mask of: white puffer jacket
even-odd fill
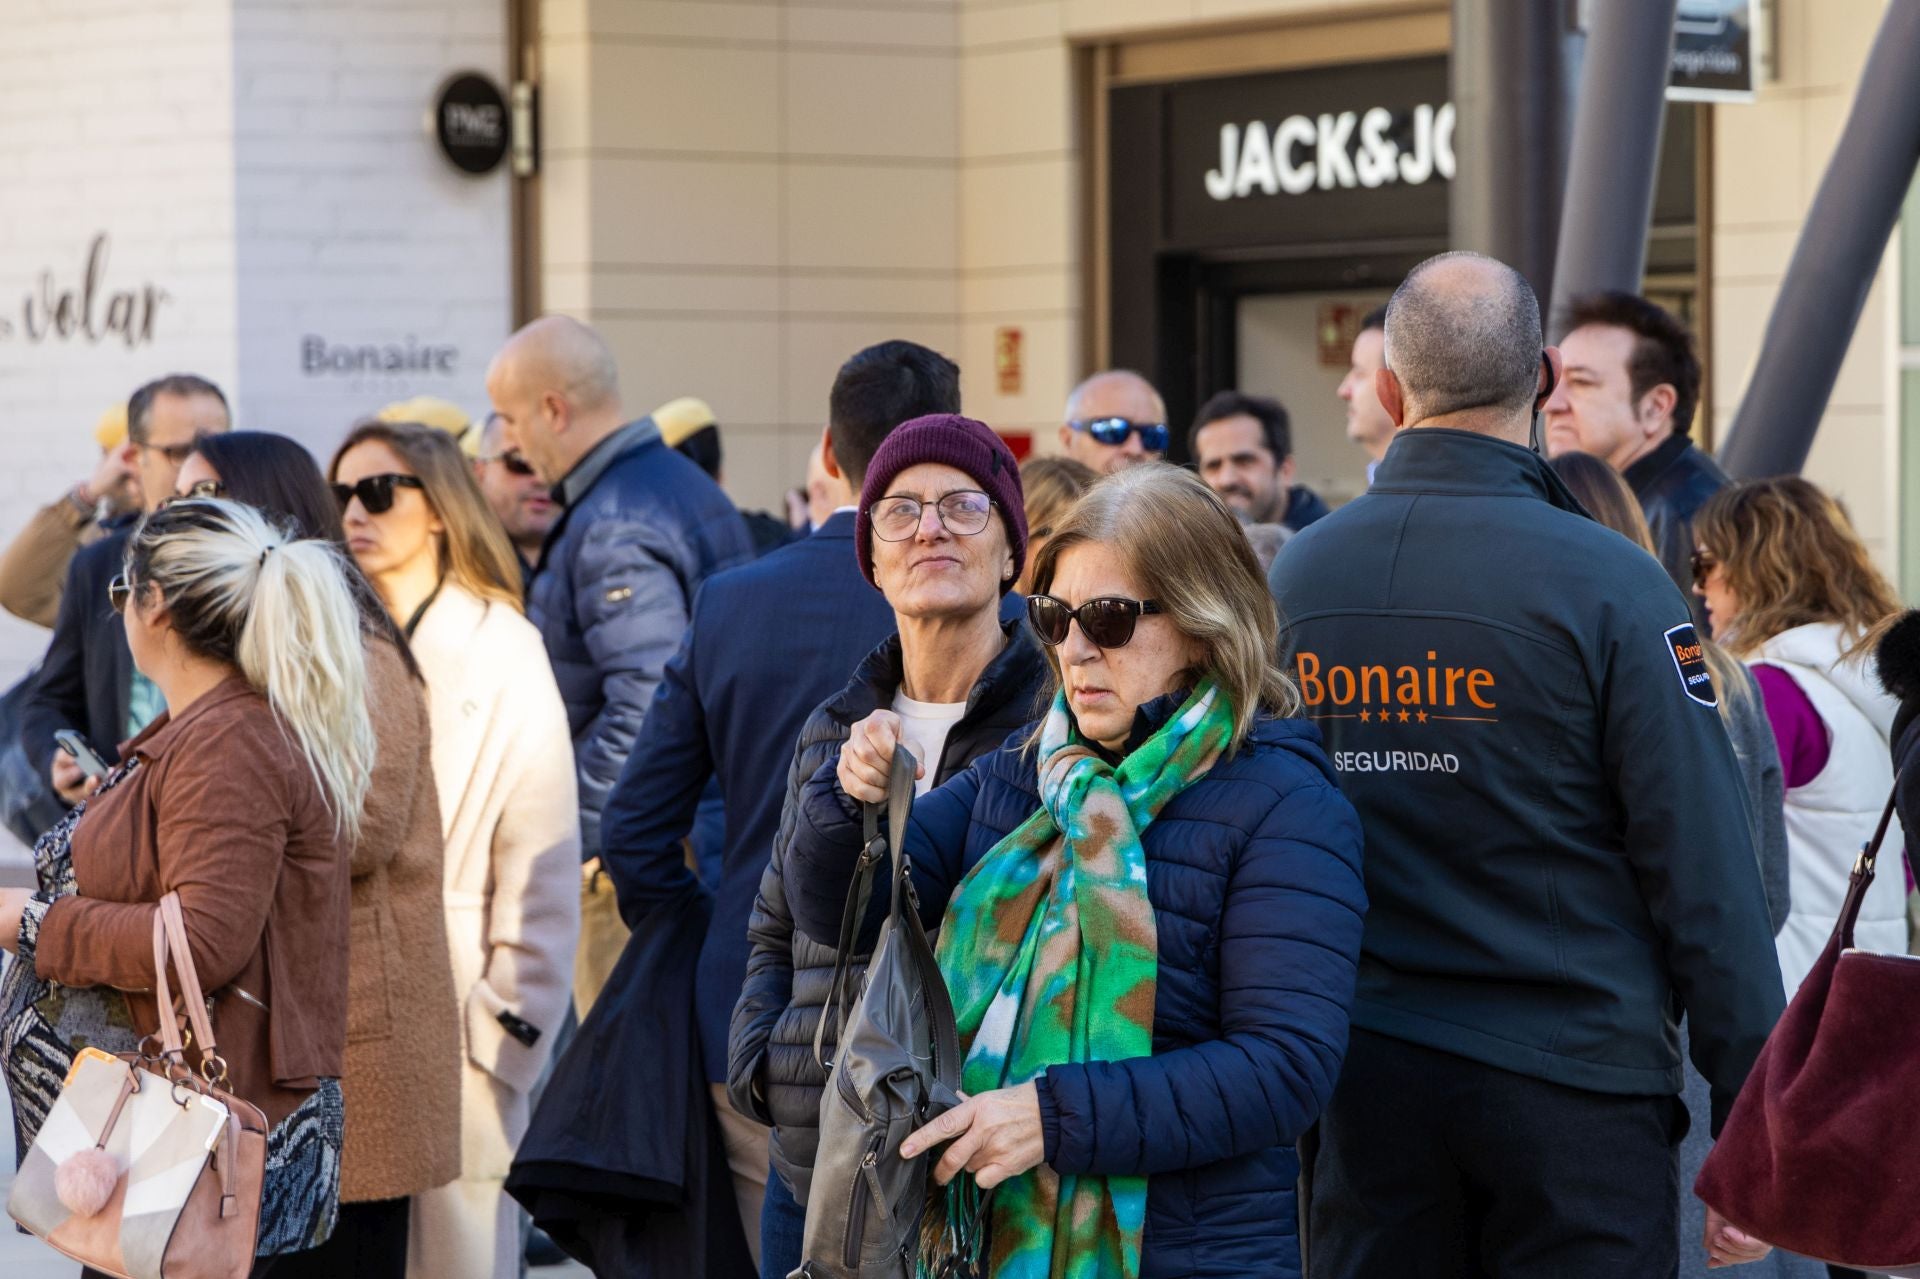
[[[1777,944],[1788,997],[1792,996],[1826,946],[1843,903],[1856,857],[1878,823],[1894,781],[1888,739],[1897,704],[1878,684],[1866,659],[1841,660],[1849,640],[1837,623],[1815,623],[1791,629],[1764,643],[1753,662],[1780,668],[1805,693],[1826,728],[1831,751],[1827,763],[1811,782],[1785,792],[1785,816],[1789,847],[1790,910]],[[1854,943],[1861,949],[1904,954],[1907,950],[1906,889],[1898,858],[1885,859],[1862,907]],[[1886,848],[1900,849],[1903,837],[1897,820],[1888,831]]]

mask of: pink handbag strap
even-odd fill
[[[184,1066],[184,1051],[177,1018],[173,1013],[173,997],[168,981],[169,959],[180,982],[185,1014],[200,1049],[203,1073],[211,1083],[225,1075],[225,1061],[220,1057],[202,989],[193,961],[178,894],[169,892],[160,899],[154,917],[155,992],[160,1014],[160,1037],[164,1053],[178,1055]]]

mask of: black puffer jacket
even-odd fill
[[[864,661],[846,689],[822,705],[807,720],[798,739],[778,832],[747,927],[751,946],[744,986],[731,1018],[728,1071],[730,1097],[736,1109],[774,1127],[771,1146],[772,1165],[804,1204],[816,1146],[819,1102],[827,1078],[813,1058],[813,1041],[834,965],[834,950],[796,932],[783,888],[783,866],[793,840],[799,791],[826,760],[835,756],[854,723],[891,704],[903,677],[901,644],[898,635],[889,637]],[[1051,672],[1023,623],[1007,622],[1008,643],[970,691],[966,715],[952,728],[932,777],[936,786],[967,767],[974,759],[993,750],[1036,717]],[[831,1027],[824,1042],[830,1050],[834,1041]]]

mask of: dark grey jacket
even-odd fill
[[[783,887],[783,868],[794,839],[801,789],[825,761],[835,757],[854,723],[891,704],[903,676],[900,639],[890,636],[866,659],[847,687],[809,716],[796,745],[780,825],[747,927],[751,946],[745,980],[730,1026],[728,1084],[734,1108],[774,1127],[770,1151],[774,1168],[804,1203],[816,1145],[819,1105],[826,1077],[813,1058],[813,1041],[834,965],[834,951],[796,931]],[[932,778],[938,786],[1036,718],[1049,675],[1047,663],[1022,622],[1004,624],[1010,641],[973,687],[965,716],[952,728]],[[829,1052],[834,1043],[831,1027],[824,1042]]]
[[[1702,634],[1711,634],[1702,600],[1693,590],[1691,561],[1696,546],[1691,525],[1698,510],[1715,493],[1732,483],[1711,456],[1693,445],[1685,435],[1672,435],[1653,451],[1627,467],[1623,475],[1639,501],[1647,519],[1659,559],[1683,595]]]

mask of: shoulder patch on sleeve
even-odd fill
[[[1698,637],[1695,626],[1690,622],[1671,628],[1664,633],[1664,638],[1673,661],[1684,692],[1691,699],[1704,706],[1717,708],[1717,697],[1706,661],[1703,641]]]

